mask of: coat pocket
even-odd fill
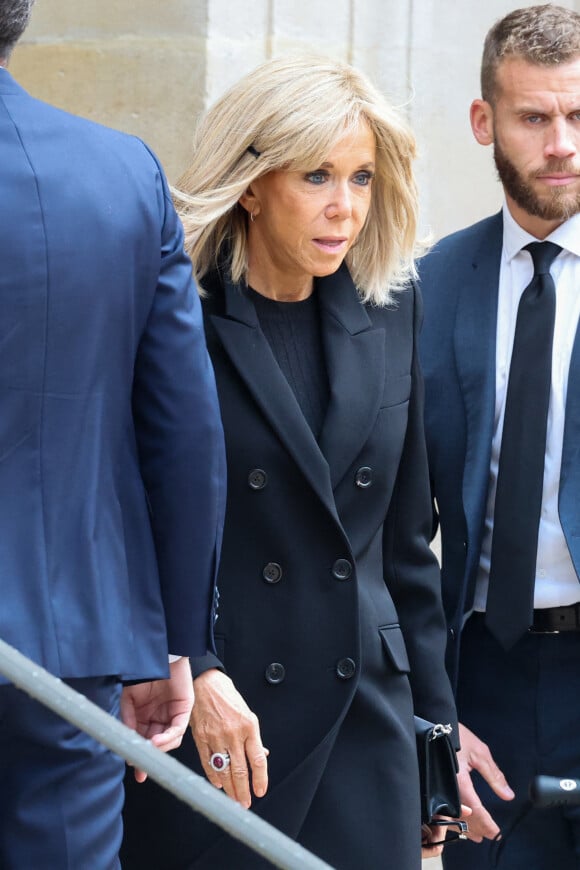
[[[412,379],[410,373],[405,375],[393,378],[387,378],[385,382],[382,399],[379,407],[383,408],[397,405],[409,400],[411,392]]]
[[[402,632],[399,624],[391,624],[385,626],[379,627],[379,632],[385,652],[394,669],[401,673],[410,673],[410,665],[406,648]]]

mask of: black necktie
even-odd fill
[[[533,258],[534,274],[519,303],[507,391],[494,512],[489,585],[486,610],[486,625],[505,649],[509,649],[532,624],[538,533],[542,498],[548,406],[550,393],[552,348],[555,311],[555,285],[549,269],[562,248],[550,242],[536,242],[525,246]]]

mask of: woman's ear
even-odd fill
[[[249,214],[253,220],[260,212],[260,207],[258,198],[253,189],[252,185],[250,185],[238,200],[240,204]]]
[[[493,143],[494,139],[493,110],[489,102],[479,99],[475,99],[471,105],[470,110],[470,120],[473,134],[477,142],[482,145],[489,145]]]

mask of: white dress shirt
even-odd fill
[[[561,246],[563,250],[554,261],[551,270],[556,288],[556,309],[552,361],[552,368],[541,514],[539,529],[534,602],[535,609],[568,605],[580,601],[580,584],[573,565],[561,526],[558,513],[558,498],[569,365],[580,314],[580,213],[560,226],[546,239]],[[534,272],[530,253],[521,249],[526,245],[537,240],[517,224],[504,203],[503,214],[503,245],[499,281],[497,332],[495,410],[488,498],[485,527],[473,609],[484,612],[488,587],[495,495],[509,371],[519,301]]]

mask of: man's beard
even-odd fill
[[[525,211],[532,216],[551,221],[557,220],[562,222],[580,212],[580,192],[572,195],[566,185],[549,188],[544,196],[540,197],[535,191],[531,184],[518,170],[505,153],[496,138],[494,145],[494,159],[499,178],[502,183],[507,194]],[[564,172],[573,175],[577,175],[577,170],[573,168],[569,161],[552,160],[536,173],[530,173],[531,180],[539,175]]]

